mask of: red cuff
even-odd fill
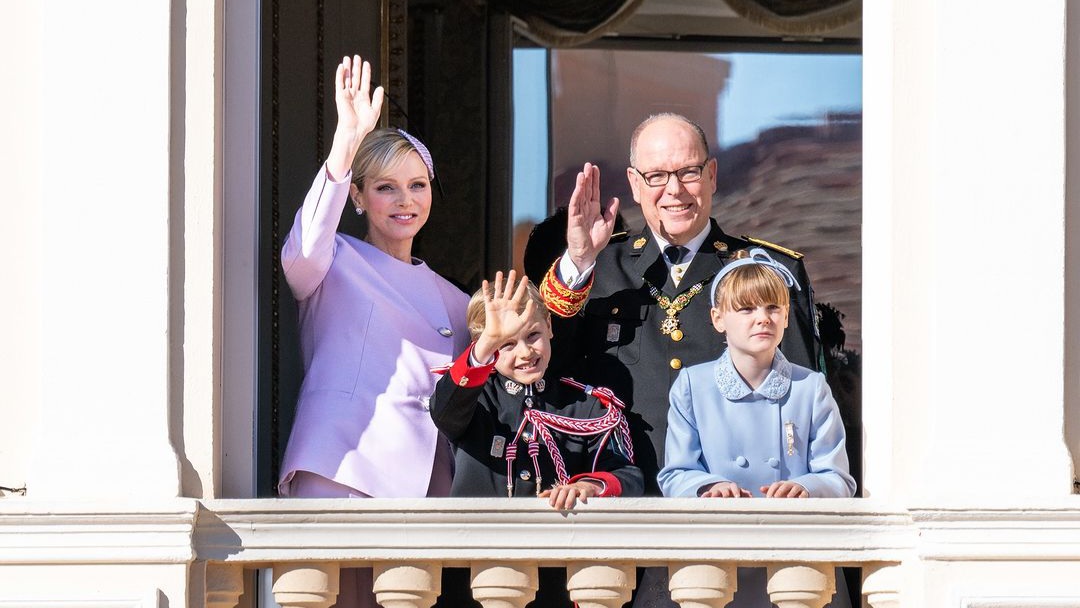
[[[616,476],[609,472],[605,472],[593,471],[595,472],[584,473],[576,475],[569,479],[569,483],[574,483],[581,480],[594,481],[598,481],[602,483],[604,487],[598,497],[616,497],[621,496],[622,490],[620,481]]]
[[[467,388],[474,388],[480,386],[485,382],[492,372],[494,368],[494,364],[498,356],[497,351],[491,364],[472,367],[469,364],[470,356],[475,345],[475,341],[462,353],[450,368],[448,372],[451,379],[457,386]]]
[[[570,289],[558,278],[556,269],[559,263],[560,256],[549,269],[539,286],[540,293],[549,311],[564,318],[573,317],[583,308],[591,290],[596,273],[595,268],[587,283],[579,289]]]

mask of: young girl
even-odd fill
[[[710,290],[712,301],[711,318],[716,331],[727,335],[727,349],[718,360],[684,368],[671,388],[664,465],[657,478],[665,496],[741,498],[755,496],[790,498],[853,496],[856,485],[848,470],[844,429],[837,406],[823,375],[790,363],[777,348],[788,322],[790,287],[799,288],[791,273],[759,247],[740,253],[714,278]],[[740,569],[734,607],[769,606],[764,569]],[[843,578],[837,578],[840,586],[832,606],[848,606]]]
[[[642,471],[631,463],[632,448],[621,404],[607,389],[586,387],[563,378],[545,377],[551,357],[551,319],[538,290],[524,277],[515,285],[515,271],[510,271],[504,286],[502,273],[497,273],[493,287],[487,283],[471,299],[467,311],[468,326],[474,342],[438,382],[431,403],[431,418],[454,446],[456,467],[450,495],[455,497],[546,496],[553,509],[568,510],[592,497],[641,496],[644,487]],[[532,607],[570,607],[564,569],[540,569],[539,589]],[[443,592],[435,608],[474,606],[466,579],[444,571]]]
[[[856,484],[848,472],[844,429],[837,406],[823,375],[790,363],[777,348],[788,322],[790,286],[798,287],[790,272],[758,247],[725,266],[713,281],[711,319],[716,330],[727,337],[728,348],[717,361],[691,366],[681,371],[671,390],[664,466],[657,479],[665,496],[739,497],[851,497]]]

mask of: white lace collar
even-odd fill
[[[770,372],[756,391],[750,388],[737,372],[731,360],[729,353],[726,350],[714,365],[714,375],[721,394],[729,400],[736,400],[744,398],[754,392],[768,399],[780,399],[788,393],[791,383],[792,365],[780,351],[776,350]]]

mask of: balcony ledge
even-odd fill
[[[186,563],[198,560],[233,563],[249,568],[284,561],[331,561],[349,563],[432,559],[448,566],[463,566],[477,560],[531,561],[546,565],[595,560],[628,561],[643,565],[701,561],[764,564],[780,562],[854,564],[924,560],[1035,560],[1080,561],[1080,500],[1069,499],[998,507],[960,505],[907,509],[866,499],[812,499],[793,501],[746,499],[736,501],[650,498],[596,499],[568,514],[554,512],[541,499],[380,499],[358,500],[269,499],[169,500],[142,502],[41,501],[22,497],[0,499],[0,564],[91,563]]]

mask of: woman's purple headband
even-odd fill
[[[433,179],[435,174],[433,160],[429,150],[422,142],[402,129],[398,128],[397,131],[400,135],[410,142],[419,154],[428,170],[429,174],[429,178]]]

